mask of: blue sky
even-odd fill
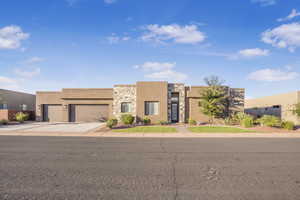
[[[126,84],[145,80],[149,81],[166,80],[170,82],[183,82],[189,85],[203,85],[203,78],[212,75],[220,76],[229,86],[245,88],[247,98],[257,97],[298,90],[300,81],[300,0],[233,0],[229,1],[211,0],[182,0],[178,1],[170,0],[55,0],[48,1],[34,0],[22,1],[18,0],[2,0],[1,5],[0,20],[0,88],[19,90],[33,93],[42,90],[59,90],[63,88],[100,88],[111,87],[115,84]]]

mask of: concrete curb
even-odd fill
[[[0,132],[0,136],[50,136],[59,137],[57,136],[66,137],[120,137],[125,138],[123,137],[134,138],[300,138],[300,133],[122,133],[100,132],[75,133],[59,132]]]

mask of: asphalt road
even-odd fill
[[[300,139],[290,138],[265,139],[261,138],[199,138],[195,139],[147,138],[83,138],[61,137],[34,137],[0,136],[0,200],[11,199],[19,200],[26,199],[35,199],[39,200],[48,199],[92,200],[96,199],[137,200],[149,199],[154,200],[178,199],[183,200],[191,199],[212,200],[217,199],[228,200],[243,199],[254,200],[300,200]]]

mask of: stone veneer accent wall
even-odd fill
[[[168,84],[168,121],[171,122],[171,94],[174,92],[178,92],[179,94],[179,122],[181,123],[185,123],[185,89],[185,85],[180,83],[177,83],[173,84]]]
[[[230,99],[229,110],[229,114],[233,114],[235,112],[243,112],[244,110],[244,104],[245,94],[245,90],[240,88],[231,88],[229,89]]]
[[[126,114],[132,114],[135,118],[136,116],[136,86],[134,85],[118,85],[113,88],[113,109],[112,107],[113,112],[113,116],[120,120],[122,114],[124,114],[126,113],[121,113],[121,103],[124,102],[131,102],[132,104],[132,112]]]

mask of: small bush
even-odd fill
[[[279,118],[275,116],[271,115],[264,115],[264,116],[258,119],[257,121],[258,121],[260,125],[264,126],[273,127],[279,127],[281,124],[281,122]]]
[[[159,123],[161,125],[168,125],[169,124],[168,121],[162,120],[160,120]]]
[[[252,116],[248,115],[247,114],[244,118],[244,119],[241,120],[240,125],[246,128],[249,128],[254,126],[254,120]]]
[[[197,122],[195,120],[191,119],[188,120],[189,125],[197,125]]]
[[[281,127],[287,130],[294,130],[295,129],[295,125],[294,122],[290,121],[284,121],[281,123]]]
[[[150,125],[151,123],[151,119],[147,117],[146,116],[143,120],[143,124],[146,125]]]
[[[15,118],[18,122],[22,123],[27,120],[29,119],[29,115],[25,113],[21,112],[17,112],[19,113],[16,113]]]
[[[118,124],[118,120],[116,119],[109,119],[108,121],[107,119],[106,126],[109,127],[111,129]]]
[[[8,120],[4,119],[3,119],[1,120],[0,121],[0,125],[7,125],[8,124]]]
[[[225,121],[224,119],[225,124],[230,125],[240,125],[246,128],[253,127],[254,125],[254,119],[251,115],[241,112],[237,112],[239,113],[236,113],[230,117],[225,119]]]
[[[134,121],[134,117],[130,114],[125,114],[121,116],[121,120],[123,124],[128,125],[132,125]]]

